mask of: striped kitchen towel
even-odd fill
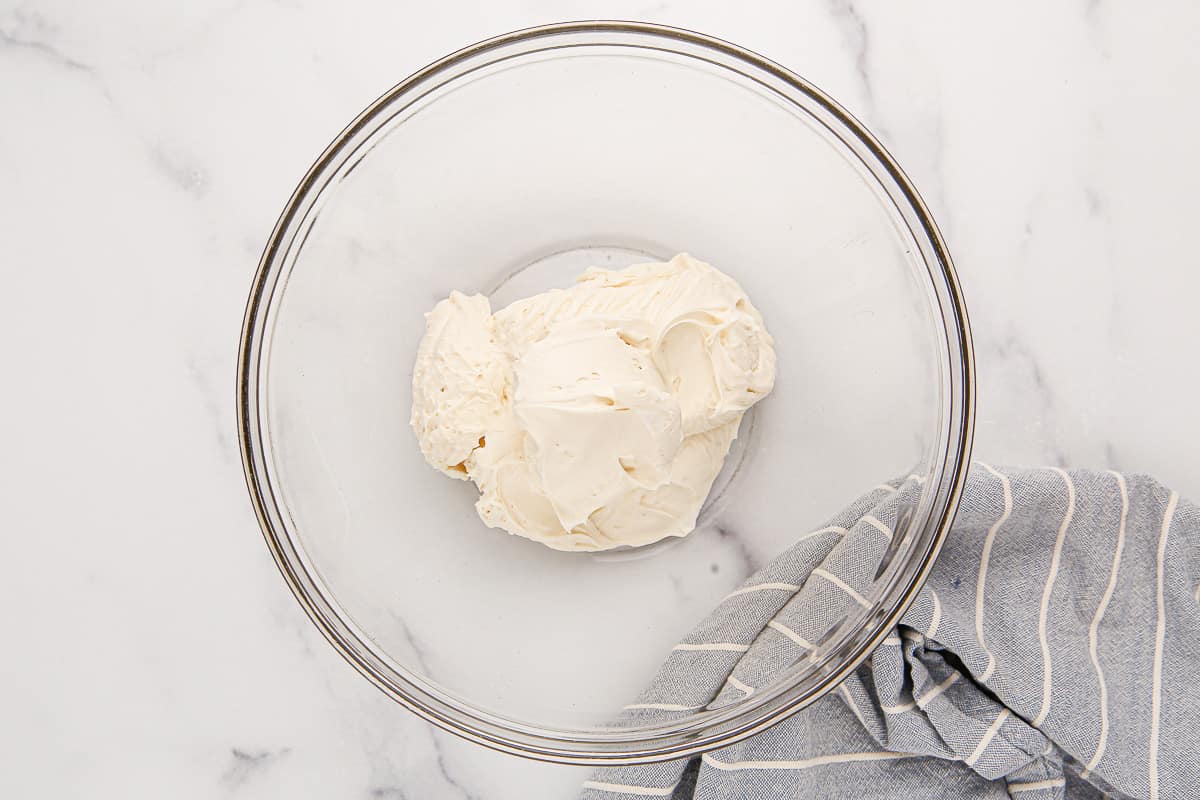
[[[1021,798],[1200,798],[1200,509],[1149,477],[1111,472],[997,469],[978,462],[972,466],[954,527],[925,586],[892,634],[834,693],[749,740],[691,760],[598,770],[583,786],[586,800],[639,797],[716,798]],[[914,478],[896,487],[879,486],[825,527],[807,535],[728,597],[669,657],[642,698],[625,712],[625,720],[641,723],[670,720],[701,707],[717,707],[765,686],[867,592],[900,510],[908,506],[918,487]]]

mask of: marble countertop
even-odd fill
[[[494,33],[558,19],[605,17],[645,19],[701,30],[755,49],[802,74],[843,102],[884,140],[928,200],[956,259],[972,315],[980,376],[976,454],[993,462],[1092,466],[1153,473],[1192,498],[1200,496],[1198,377],[1200,270],[1188,237],[1199,219],[1200,141],[1200,8],[1180,1],[1147,8],[1104,0],[966,8],[950,1],[914,4],[762,3],[750,14],[723,2],[318,3],[311,0],[237,0],[186,4],[1,0],[0,5],[0,270],[5,383],[0,484],[7,650],[0,672],[8,691],[0,732],[0,795],[16,797],[286,797],[527,799],[570,797],[585,771],[497,755],[433,729],[381,696],[330,649],[292,600],[261,542],[242,481],[234,424],[235,352],[245,297],[263,243],[297,178],[344,123],[395,81],[440,55]]]

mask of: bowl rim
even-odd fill
[[[489,748],[533,759],[566,764],[615,766],[687,757],[740,741],[770,727],[830,692],[877,647],[914,600],[929,573],[954,520],[970,460],[975,418],[975,370],[971,331],[960,285],[947,247],[924,201],[898,164],[866,127],[824,92],[782,66],[745,48],[698,32],[652,23],[617,20],[589,20],[546,24],[505,33],[465,47],[421,69],[388,90],[358,115],[318,157],[290,196],[265,245],[248,298],[240,338],[236,387],[237,427],[245,481],[260,528],[277,567],[308,617],[346,661],[389,697],[434,725]],[[362,648],[370,646],[357,637],[335,604],[328,601],[278,519],[279,511],[269,481],[259,415],[259,379],[271,294],[278,279],[288,231],[304,214],[310,194],[337,163],[337,158],[380,112],[444,73],[492,51],[554,37],[589,36],[642,36],[670,52],[669,43],[707,50],[749,68],[816,103],[852,136],[876,181],[878,166],[890,177],[913,216],[929,253],[923,259],[930,271],[939,266],[946,296],[938,295],[950,364],[949,424],[938,484],[924,528],[933,537],[895,607],[872,621],[873,632],[852,646],[853,653],[835,670],[828,671],[813,690],[784,697],[795,685],[785,687],[757,705],[705,723],[704,732],[678,725],[647,729],[615,729],[597,736],[545,730],[499,717],[433,693],[402,676],[389,675]],[[804,108],[795,97],[783,96],[791,103]],[[656,731],[650,736],[630,736],[647,730]],[[614,44],[600,39],[588,45]]]

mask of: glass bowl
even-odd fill
[[[797,76],[751,52],[700,34],[639,23],[585,21],[510,33],[464,49],[409,77],[366,109],[319,158],[293,194],[270,237],[248,302],[239,369],[239,427],[248,486],[269,547],[297,599],[337,651],[385,693],[435,724],[496,749],[553,761],[590,764],[636,763],[693,754],[747,737],[827,693],[874,648],[915,596],[952,521],[969,456],[973,401],[970,337],[962,298],[943,241],[916,191],[881,145],[838,104]],[[408,424],[412,366],[426,311],[453,289],[488,294],[493,306],[570,282],[583,268],[662,260],[684,250],[734,276],[761,311],[779,353],[777,387],[747,417],[692,535],[642,548],[590,554],[560,552],[483,526],[474,512],[474,486],[445,478],[424,462]],[[676,643],[749,574],[863,492],[886,479],[912,474],[922,480],[863,611],[833,627],[811,660],[799,661],[772,685],[724,708],[687,713],[670,723],[630,728],[616,721]]]

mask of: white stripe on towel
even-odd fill
[[[961,673],[953,672],[944,680],[935,686],[916,701],[917,705],[923,709],[933,700],[959,679]]]
[[[620,784],[588,780],[582,783],[582,788],[635,796],[654,797],[671,797],[677,785],[663,788],[646,787],[624,784]]]
[[[725,771],[752,770],[802,770],[829,764],[902,759],[916,757],[917,754],[888,752],[858,752],[814,757],[809,759],[789,761],[758,761],[724,762],[707,753],[702,756],[703,762],[713,768]]]
[[[726,599],[739,595],[752,592],[764,590],[776,590],[793,592],[797,591],[800,587],[792,584],[775,582],[771,582],[748,586],[733,591],[726,595]]]
[[[893,706],[885,705],[881,705],[881,709],[885,714],[894,715],[906,712],[916,707],[916,701],[911,701]]]
[[[800,537],[797,542],[803,541],[818,536],[830,533],[835,533],[839,535],[844,535],[849,531],[845,528],[840,526],[830,526],[812,531]]]
[[[846,702],[861,724],[866,727],[867,723],[860,709],[844,683],[841,683],[838,688]]]
[[[1035,791],[1045,789],[1057,788],[1065,785],[1065,778],[1060,777],[1040,781],[1013,783],[1007,783],[1007,790],[1010,792],[1016,792]]]
[[[849,585],[839,578],[831,573],[821,568],[814,568],[811,574],[821,577],[839,587],[857,603],[865,608],[870,608],[870,602]]]
[[[862,521],[882,532],[890,541],[893,536],[893,532],[888,526],[873,515],[868,514],[862,517]]]
[[[802,637],[789,627],[772,619],[768,624],[768,626],[785,636],[799,646],[808,649],[814,649],[814,645]]]
[[[991,725],[986,731],[978,745],[965,762],[968,767],[973,766],[983,754],[988,746],[1000,729],[1007,718],[1011,715],[1011,711],[1005,707],[997,716]]]
[[[695,644],[684,643],[676,645],[673,649],[679,651],[715,651],[744,652],[748,651],[749,646],[730,642],[712,642],[708,643],[693,643]]]
[[[1159,794],[1158,753],[1161,700],[1162,662],[1163,657],[1165,629],[1164,582],[1164,565],[1166,545],[1173,516],[1178,500],[1178,493],[1172,492],[1169,497],[1161,528],[1157,552],[1157,616],[1152,681],[1151,720],[1148,763],[1150,800],[1157,800]]]
[[[1061,560],[1064,543],[1075,509],[1075,486],[1069,475],[1062,469],[1056,467],[1052,470],[1059,474],[1065,484],[1067,495],[1067,507],[1055,543],[1048,575],[1042,597],[1038,626],[1038,631],[1043,661],[1043,687],[1041,708],[1031,724],[1035,727],[1040,727],[1049,714],[1052,698],[1052,659],[1049,646],[1047,629],[1049,605]]]
[[[984,469],[1001,481],[1004,504],[1002,514],[989,530],[983,546],[976,590],[975,617],[976,637],[988,660],[985,670],[979,677],[980,683],[985,683],[993,675],[996,665],[995,658],[985,643],[983,628],[983,612],[987,572],[992,548],[998,531],[1011,515],[1013,508],[1011,485],[1007,477],[984,462],[976,462]]]
[[[1120,563],[1123,551],[1129,505],[1126,481],[1122,475],[1113,471],[1109,471],[1117,480],[1122,505],[1110,575],[1106,588],[1089,628],[1089,654],[1097,674],[1100,708],[1100,728],[1096,750],[1080,775],[1085,778],[1097,767],[1104,751],[1109,730],[1107,685],[1098,656],[1098,629],[1116,587]]]

